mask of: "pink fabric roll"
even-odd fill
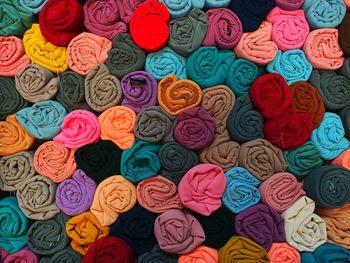
[[[130,22],[131,17],[134,12],[136,8],[146,1],[147,0],[120,0],[116,2],[118,3],[121,18],[125,23],[129,24]]]
[[[291,246],[287,243],[273,243],[268,253],[269,258],[271,263],[300,263],[301,258],[299,253],[298,250]]]
[[[2,261],[0,262],[7,263],[38,263],[39,261],[39,257],[27,247],[25,247],[17,252],[9,255]]]
[[[305,0],[275,0],[276,5],[285,10],[294,10],[298,9],[303,5],[304,1]]]

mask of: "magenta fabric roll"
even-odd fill
[[[6,256],[3,262],[2,260],[1,262],[6,263],[23,263],[21,262],[28,263],[38,263],[39,261],[39,257],[27,247],[25,247],[17,252]]]
[[[276,5],[281,8],[285,10],[295,10],[301,8],[304,2],[304,0],[275,0]]]
[[[0,247],[0,262],[4,262],[5,259],[9,254],[7,251]]]

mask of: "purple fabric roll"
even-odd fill
[[[214,139],[216,126],[215,125],[215,120],[207,111],[200,107],[195,107],[182,111],[178,118],[178,122],[175,131],[174,136],[177,142],[189,149],[198,150],[202,149],[210,144]]]
[[[156,79],[151,75],[147,72],[143,71],[134,71],[124,76],[121,81],[121,85],[124,96],[122,103],[122,105],[127,106],[132,109],[137,113],[143,109],[151,106],[155,106],[157,103],[157,87],[158,83]]]
[[[56,201],[57,207],[67,215],[74,216],[82,213],[89,210],[90,206],[91,206],[96,188],[96,183],[92,179],[87,176],[83,170],[78,169],[73,173],[72,178],[64,181],[59,184],[56,191]]]
[[[300,8],[303,5],[304,1],[305,0],[275,0],[276,5],[281,8],[285,10],[296,10]]]

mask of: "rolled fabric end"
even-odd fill
[[[275,0],[276,4],[276,5],[285,10],[296,10],[300,8],[303,5],[304,1],[305,0]]]
[[[269,256],[271,262],[278,263],[284,263],[289,261],[295,263],[300,263],[301,259],[299,251],[286,243],[273,243],[272,246],[268,252],[268,256]]]

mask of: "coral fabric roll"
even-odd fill
[[[301,254],[301,258],[302,262],[324,262],[337,261],[341,262],[341,261],[345,262],[350,260],[350,252],[342,247],[337,245],[327,243],[319,247],[312,253],[303,253]]]
[[[212,248],[204,246],[199,246],[191,252],[180,256],[178,262],[181,263],[197,262],[216,263],[218,262],[218,251]]]
[[[294,10],[298,9],[303,5],[304,1],[305,0],[275,0],[277,6],[285,10]]]
[[[350,150],[348,149],[341,154],[333,160],[332,160],[331,164],[335,166],[340,166],[345,168],[349,170],[350,170]]]
[[[290,246],[286,243],[273,243],[272,246],[268,252],[268,254],[271,263],[300,263],[300,254],[297,249],[294,248]]]
[[[348,57],[350,56],[350,36],[348,33],[348,29],[350,25],[350,13],[347,13],[345,16],[338,29],[339,31],[339,42],[340,46],[343,51],[345,56]]]
[[[5,263],[9,263],[21,261],[32,263],[37,263],[39,262],[39,258],[38,255],[37,255],[28,248],[26,247],[17,252],[9,255],[5,258],[3,262]]]

